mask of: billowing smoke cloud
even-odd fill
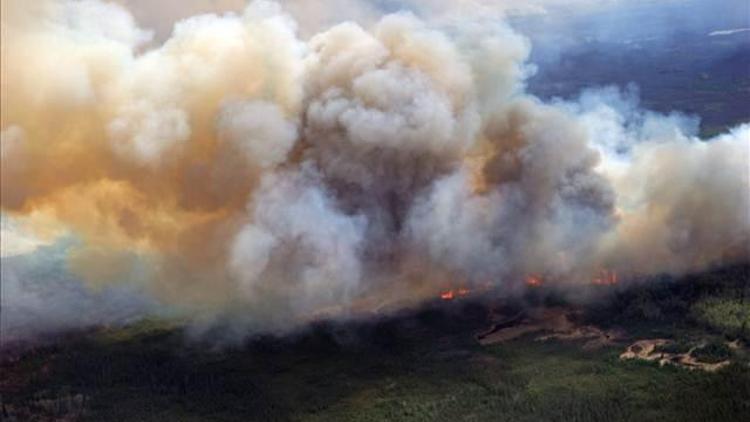
[[[254,0],[239,13],[205,14],[179,20],[170,36],[160,43],[120,5],[91,1],[3,2],[2,32],[2,213],[36,238],[53,239],[62,233],[75,240],[64,249],[64,267],[96,291],[137,285],[138,294],[191,315],[199,332],[223,322],[238,332],[291,329],[319,317],[368,313],[416,303],[457,282],[512,289],[529,272],[567,283],[586,282],[602,267],[628,274],[679,273],[747,259],[750,230],[748,166],[750,126],[744,124],[710,140],[697,139],[694,120],[677,114],[661,115],[640,110],[632,96],[615,90],[589,91],[575,101],[546,103],[524,92],[531,44],[495,16],[478,16],[484,5],[459,1],[464,15],[397,12],[388,14],[374,8],[360,9],[353,21],[338,23],[342,10],[301,24],[278,3]],[[24,310],[23,273],[14,273],[2,301]],[[303,6],[291,1],[286,7],[297,15]]]

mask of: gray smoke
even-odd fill
[[[416,304],[454,286],[514,289],[527,274],[540,274],[552,282],[586,285],[602,267],[631,276],[666,272],[676,274],[747,259],[750,234],[748,159],[750,125],[744,124],[710,140],[696,138],[696,120],[678,113],[660,114],[640,109],[635,95],[615,89],[589,90],[575,100],[545,102],[526,92],[531,43],[502,20],[510,3],[436,2],[402,11],[410,3],[360,7],[330,0],[305,22],[295,18],[309,3],[252,1],[239,13],[197,15],[180,20],[163,43],[137,24],[125,7],[97,1],[3,2],[2,71],[2,210],[4,219],[13,219],[12,244],[3,242],[3,251],[30,250],[65,236],[76,240],[54,254],[54,268],[65,267],[65,277],[39,271],[51,249],[40,249],[2,262],[24,261],[3,272],[3,332],[37,334],[168,311],[188,316],[199,335],[222,325],[235,340],[254,331],[286,331],[317,319],[365,315]],[[81,302],[88,312],[72,312]]]

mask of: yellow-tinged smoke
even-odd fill
[[[451,279],[500,284],[533,272],[562,280],[586,279],[604,266],[628,273],[681,272],[748,258],[748,125],[706,142],[692,137],[668,117],[651,116],[643,130],[627,132],[616,109],[608,113],[574,104],[546,104],[523,92],[529,42],[501,22],[466,13],[466,19],[441,19],[438,25],[405,12],[373,18],[373,10],[361,11],[371,25],[344,22],[301,37],[296,22],[277,2],[253,1],[241,13],[199,15],[181,20],[163,43],[141,28],[123,6],[97,1],[9,1],[2,4],[2,213],[23,218],[31,230],[49,232],[50,222],[79,239],[68,258],[70,268],[94,286],[136,278],[160,300],[187,308],[237,314],[239,319],[268,329],[291,327],[318,315],[380,310],[387,303],[407,304],[439,292]],[[628,154],[614,153],[611,143],[615,138]]]

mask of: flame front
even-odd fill
[[[443,300],[452,300],[455,298],[465,296],[470,293],[470,289],[465,288],[461,287],[461,288],[447,290],[441,293],[439,297]]]
[[[592,281],[593,285],[616,285],[618,282],[617,274],[615,270],[602,269],[597,276],[596,275]]]
[[[542,280],[541,276],[535,275],[528,275],[526,278],[525,282],[527,286],[534,287],[538,287],[542,285]]]

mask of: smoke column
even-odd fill
[[[10,1],[2,4],[2,211],[4,220],[46,242],[67,238],[64,256],[55,258],[95,294],[133,288],[140,291],[136,303],[184,311],[201,326],[227,323],[241,332],[288,330],[320,317],[339,317],[416,304],[454,283],[505,288],[531,272],[568,284],[586,283],[603,267],[631,276],[660,273],[678,274],[748,259],[750,237],[749,124],[740,125],[712,139],[698,139],[693,120],[678,114],[662,115],[638,109],[629,95],[612,89],[584,92],[577,101],[544,102],[525,92],[524,81],[534,69],[526,64],[532,45],[501,20],[508,8],[472,2],[422,2],[410,12],[324,2],[304,21],[305,2],[252,1],[239,12],[197,15],[179,20],[165,39],[139,26],[125,6],[97,1]],[[4,308],[14,309],[24,295],[4,290]],[[19,276],[10,269],[3,274],[3,283]]]

